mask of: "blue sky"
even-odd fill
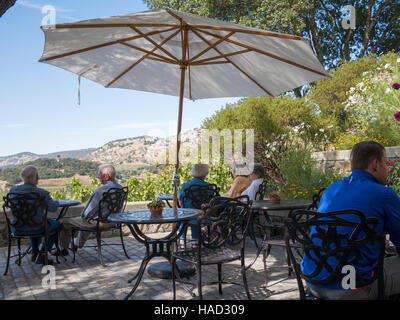
[[[141,0],[18,0],[16,4],[0,18],[0,111],[0,157],[27,151],[40,154],[93,147],[98,147],[112,140],[138,136],[145,134],[162,137],[176,134],[176,122],[178,110],[178,98],[164,95],[121,89],[107,89],[100,85],[83,78],[81,82],[81,104],[78,106],[78,80],[76,75],[50,65],[38,62],[42,52],[44,43],[44,35],[40,28],[43,18],[47,15],[42,13],[43,6],[52,4],[56,9],[56,23],[69,22],[149,10]],[[229,99],[209,99],[194,101],[184,100],[183,131],[200,126],[203,119],[210,116],[227,103],[236,102],[237,98]]]

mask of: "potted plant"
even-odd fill
[[[275,192],[270,192],[269,194],[269,198],[272,203],[280,203],[280,196],[278,192],[274,191]]]
[[[152,215],[156,215],[157,216],[162,214],[163,209],[165,206],[164,202],[161,200],[154,200],[147,204],[147,205]]]

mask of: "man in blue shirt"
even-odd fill
[[[192,166],[191,175],[193,179],[182,184],[182,186],[178,195],[178,199],[180,207],[187,208],[193,208],[197,207],[193,204],[191,199],[185,196],[185,192],[190,186],[195,185],[208,186],[212,185],[204,180],[208,173],[209,172],[208,167],[206,164],[197,163]],[[188,222],[191,228],[192,240],[192,247],[198,247],[199,231],[197,225],[197,220],[192,220]],[[182,237],[179,242],[180,249],[184,249],[184,238]],[[211,190],[210,193],[210,200],[213,195]]]
[[[386,152],[383,146],[373,141],[365,141],[354,145],[351,154],[351,161],[352,175],[330,185],[323,194],[317,211],[321,213],[346,209],[356,209],[362,211],[366,217],[374,217],[378,219],[378,225],[376,230],[379,234],[383,235],[388,233],[399,254],[400,252],[400,198],[392,188],[385,186],[387,180],[388,172]],[[370,286],[349,290],[344,290],[340,283],[332,283],[324,285],[319,285],[308,283],[311,292],[318,297],[329,299],[372,299],[377,298],[377,281],[373,282]],[[386,296],[400,293],[400,256],[393,256],[384,260],[385,292]],[[357,275],[371,276],[374,264],[378,261],[379,250],[377,246],[369,243],[362,248],[362,257],[354,266]],[[301,264],[302,273],[309,274],[315,269],[315,264],[306,255]]]
[[[39,188],[37,186],[39,179],[38,168],[31,165],[26,167],[22,170],[20,175],[24,182],[24,184],[15,186],[10,189],[10,193],[24,194],[29,193],[37,193],[45,197],[45,199],[49,212],[56,212],[58,208],[58,201],[53,200],[47,190]],[[39,264],[43,264],[45,260],[44,247],[44,243],[39,251],[39,246],[41,242],[41,238],[31,236],[30,241],[32,252],[31,260]],[[29,225],[19,227],[17,225],[12,228],[12,232],[16,235],[22,236],[37,233],[39,231],[33,231],[29,229]],[[47,217],[47,228],[48,232],[61,229],[61,224],[57,221]],[[55,235],[49,236],[48,245],[48,251],[50,251],[54,244],[55,240]],[[41,221],[43,219],[44,209],[38,212],[37,221]],[[15,217],[13,216],[10,223],[15,223],[16,221]],[[48,258],[48,263],[52,265],[52,260]],[[44,228],[40,232],[44,232]]]

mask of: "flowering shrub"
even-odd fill
[[[369,138],[375,140],[381,138],[380,142],[387,146],[400,145],[400,124],[393,116],[400,108],[400,94],[397,90],[400,73],[399,69],[400,59],[398,54],[391,53],[380,57],[380,61],[375,69],[363,73],[363,80],[349,90],[348,100],[345,104],[345,110],[350,115],[352,123],[356,123],[354,136],[361,136],[363,141]],[[336,144],[341,145],[339,140]]]
[[[400,193],[400,159],[398,158],[394,160],[392,160],[389,164],[389,171],[388,178],[387,182],[388,186],[392,187],[399,195]]]
[[[347,150],[351,149],[355,144],[360,142],[369,140],[373,140],[385,146],[389,145],[389,140],[380,133],[375,134],[366,128],[354,127],[356,128],[348,128],[345,132],[341,134],[335,139],[334,144],[336,150]]]

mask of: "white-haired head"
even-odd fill
[[[38,176],[38,169],[36,166],[30,165],[26,167],[21,171],[20,176],[24,183],[37,184],[38,182],[39,177]]]
[[[101,183],[103,184],[108,181],[114,181],[116,176],[116,171],[114,167],[110,164],[104,164],[100,166],[99,165],[98,176],[98,177]]]
[[[207,164],[197,163],[192,166],[191,173],[190,173],[192,177],[194,177],[205,178],[209,172],[208,166]]]

